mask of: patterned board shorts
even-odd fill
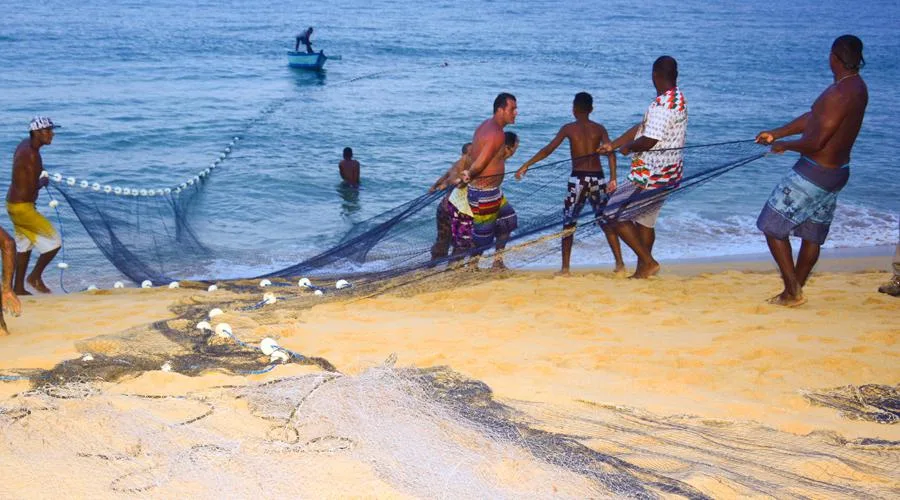
[[[479,248],[484,248],[492,244],[496,238],[506,239],[517,226],[517,214],[505,197],[499,187],[486,189],[479,189],[469,185],[468,190],[468,201],[474,216],[474,233],[473,237],[475,246]]]
[[[452,203],[447,203],[447,210],[449,214],[450,230],[452,241],[455,251],[457,251],[474,248],[474,221],[472,217],[459,211]]]
[[[791,234],[820,245],[824,243],[833,220],[838,195],[849,179],[850,171],[849,166],[838,168],[826,168],[805,157],[801,157],[790,172],[776,186],[759,215],[756,226],[766,234],[781,240],[787,239]]]
[[[565,228],[575,227],[586,202],[589,202],[599,225],[603,217],[603,211],[609,199],[603,177],[579,174],[574,174],[569,178],[567,193],[564,202],[563,219]]]

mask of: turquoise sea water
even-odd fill
[[[637,2],[441,2],[337,1],[324,4],[289,4],[269,0],[176,2],[172,0],[45,2],[6,1],[0,24],[0,144],[9,168],[15,144],[25,137],[30,116],[45,113],[64,126],[43,153],[48,170],[107,183],[156,187],[175,185],[209,165],[238,132],[245,138],[208,184],[197,216],[201,234],[212,243],[259,254],[258,261],[222,264],[256,274],[322,251],[353,224],[418,195],[448,167],[479,122],[488,117],[494,95],[507,90],[518,96],[520,148],[515,167],[543,146],[570,117],[572,95],[583,89],[595,95],[595,117],[616,135],[638,120],[654,94],[649,67],[659,54],[672,54],[680,63],[680,85],[690,102],[689,142],[694,144],[746,138],[802,114],[831,79],[827,62],[831,41],[842,33],[855,33],[864,40],[871,103],[854,154],[851,181],[843,193],[828,247],[867,247],[894,243],[898,236],[898,174],[895,117],[900,111],[896,81],[900,80],[900,5],[891,1],[854,2],[802,0],[788,4],[729,1]],[[797,157],[787,155],[754,162],[667,204],[660,220],[657,250],[661,258],[684,258],[765,252],[765,245],[753,222],[776,181]],[[344,57],[319,75],[287,68],[284,51],[293,47],[293,35],[309,24],[315,26],[314,46]],[[63,208],[68,246],[96,276],[115,276],[115,270],[96,252],[72,215]],[[352,146],[362,164],[363,188],[352,196],[338,188],[337,166],[343,146]],[[611,259],[598,238],[582,242],[573,257],[576,264],[605,263]],[[259,113],[273,103],[284,103],[270,114]],[[551,160],[566,158],[562,147]]]

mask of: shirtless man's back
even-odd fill
[[[862,56],[863,45],[860,39],[852,35],[843,35],[834,41],[829,58],[834,81],[815,101],[811,110],[778,129],[760,132],[756,142],[771,144],[773,152],[796,151],[802,155],[789,174],[776,186],[759,216],[756,226],[765,234],[770,251],[780,270],[784,284],[784,291],[768,300],[774,304],[795,307],[806,302],[802,289],[819,256],[820,247],[825,241],[832,221],[838,194],[848,181],[850,173],[849,163],[852,149],[860,130],[868,100],[867,86],[858,72],[865,62]],[[789,238],[792,234],[802,239],[801,248],[795,265]],[[800,139],[784,141],[778,139],[802,133]]]
[[[616,158],[613,152],[607,155],[610,168],[610,182],[605,182],[601,163],[596,148],[610,140],[607,131],[602,125],[590,120],[589,116],[593,109],[593,97],[584,91],[575,95],[573,102],[573,114],[576,120],[562,127],[552,141],[522,165],[515,175],[518,180],[522,179],[532,165],[544,159],[555,151],[564,139],[569,141],[572,169],[564,205],[564,228],[571,230],[562,238],[562,274],[568,274],[575,226],[586,201],[590,201],[597,223],[608,201],[608,192],[616,190]],[[623,272],[624,268],[619,240],[615,232],[610,228],[604,226],[603,228],[615,259],[615,272]]]

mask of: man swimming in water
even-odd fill
[[[360,163],[353,158],[353,153],[352,148],[346,146],[343,150],[343,158],[339,163],[339,172],[342,179],[349,187],[355,188],[359,187],[360,181]]]
[[[552,141],[522,165],[515,175],[517,180],[522,179],[532,165],[546,158],[560,146],[563,140],[569,140],[572,169],[568,185],[568,193],[564,201],[563,224],[567,232],[562,241],[562,274],[569,274],[571,250],[578,218],[586,202],[590,202],[598,225],[602,227],[615,260],[615,272],[619,273],[625,270],[619,239],[614,230],[601,222],[602,215],[609,198],[607,193],[616,190],[616,157],[614,151],[607,154],[610,171],[610,179],[608,183],[604,181],[603,169],[598,155],[595,151],[600,145],[609,142],[609,136],[604,126],[590,120],[589,116],[593,109],[593,98],[589,93],[579,92],[573,100],[573,114],[576,120],[563,126]]]

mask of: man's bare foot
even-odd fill
[[[5,324],[1,325],[0,326],[0,337],[7,336],[11,335],[10,334],[5,325]]]
[[[628,278],[632,279],[646,279],[656,275],[660,269],[660,264],[654,260],[649,264],[645,266],[640,265],[639,263],[638,267],[633,275]]]
[[[14,293],[18,296],[28,296],[32,295],[30,292],[23,288],[20,289],[16,288],[15,290],[14,288]]]
[[[617,276],[621,276],[627,273],[624,263],[620,264],[616,264],[616,265],[614,269],[613,274]]]
[[[46,286],[40,277],[35,278],[30,276],[26,280],[31,287],[37,291],[41,293],[49,294],[53,292]]]
[[[554,273],[554,276],[559,276],[566,277],[570,276],[570,272],[568,268],[564,268]]]
[[[797,307],[807,303],[807,298],[802,293],[798,295],[794,295],[783,292],[767,300],[767,302],[774,305],[778,305],[786,307]]]
[[[498,272],[506,271],[509,269],[508,268],[502,260],[495,260],[492,265],[491,267],[492,271],[500,271]]]
[[[2,301],[3,311],[10,314],[14,316],[19,316],[21,312],[21,303],[16,295],[13,291],[9,290],[2,290]]]

